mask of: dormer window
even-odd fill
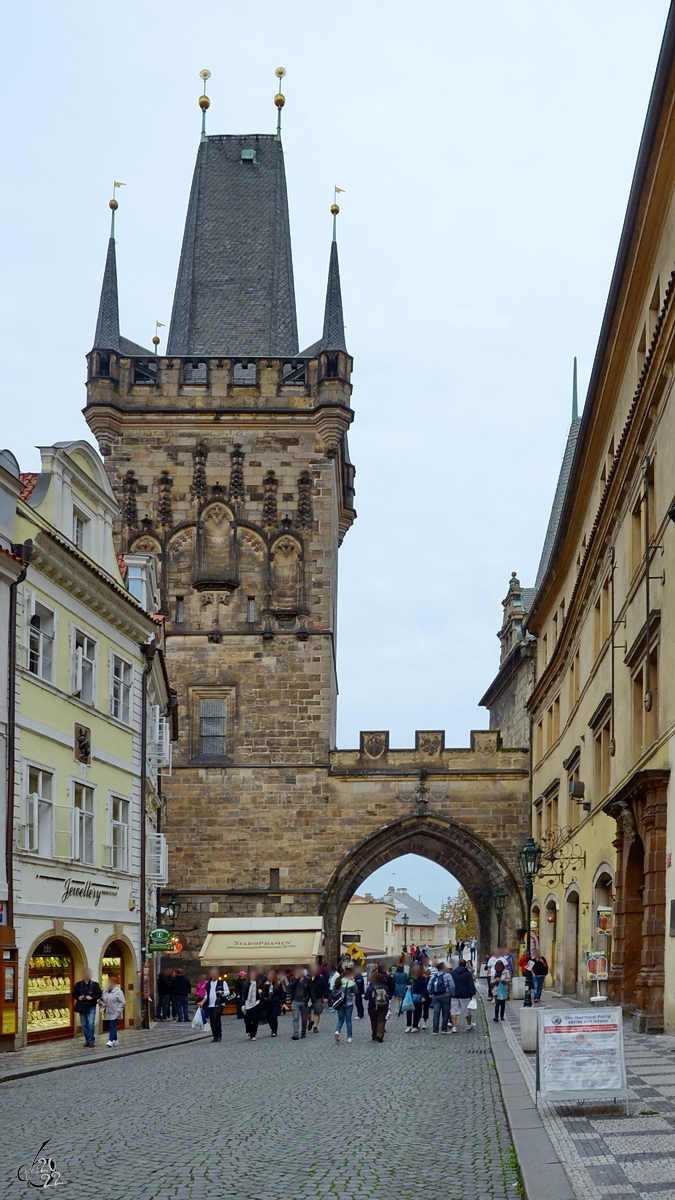
[[[85,515],[76,509],[73,510],[72,531],[72,540],[79,549],[86,552],[88,549],[90,521]]]

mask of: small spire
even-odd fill
[[[115,195],[116,190],[125,184],[114,181],[113,196],[109,202],[111,213],[111,232],[109,240],[99,305],[98,315],[93,349],[120,351],[119,308],[116,257],[115,228],[115,214],[118,208],[118,202]]]
[[[277,120],[276,139],[280,141],[281,135],[281,113],[286,101],[283,93],[279,90],[275,96],[274,101],[277,111]],[[278,67],[274,72],[279,82],[279,89],[281,88],[281,82],[286,73],[286,69],[282,67]]]
[[[211,77],[211,72],[207,69],[203,69],[199,74],[203,82],[203,92],[198,101],[202,114],[201,140],[206,141],[206,113],[210,105],[210,100],[206,93],[206,81]]]
[[[344,193],[345,189],[339,188],[336,184],[334,187],[334,200],[330,210],[333,216],[333,235],[332,239],[335,243],[337,239],[337,231],[336,218],[340,211],[339,205],[337,203],[337,193]]]
[[[332,350],[341,350],[346,352],[338,254],[336,235],[336,217],[339,212],[339,207],[335,201],[330,209],[333,216],[333,236],[331,247],[322,339],[320,345],[321,351]],[[336,187],[335,194],[343,190]]]
[[[113,188],[113,196],[109,202],[109,206],[111,210],[111,226],[110,237],[115,238],[115,215],[119,206],[116,197],[116,190],[126,185],[126,183],[114,181]]]
[[[578,420],[578,396],[577,373],[577,356],[574,357],[573,374],[573,386],[572,409],[572,421]]]

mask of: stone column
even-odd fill
[[[625,831],[624,823],[618,819],[617,813],[611,812],[617,821],[617,835],[613,842],[617,855],[617,861],[614,885],[614,907],[612,931],[611,959],[607,989],[607,993],[612,1003],[619,1005],[623,1004],[623,977],[624,957],[626,952],[625,939],[625,905],[625,869],[630,843]]]
[[[640,806],[638,822],[644,846],[644,876],[641,967],[636,982],[638,1012],[635,1016],[635,1025],[639,1032],[663,1032],[664,970],[666,897],[666,845],[667,793],[665,784],[648,790]]]

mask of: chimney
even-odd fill
[[[373,897],[372,893],[365,892],[365,899],[370,902],[373,902]]]

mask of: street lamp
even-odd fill
[[[542,849],[530,835],[518,855],[519,866],[525,884],[526,904],[526,953],[529,959],[531,948],[531,911],[533,892],[533,877],[539,873],[542,859]],[[531,982],[530,972],[526,972],[526,989],[524,1001],[524,1007],[532,1007]]]
[[[508,891],[504,887],[500,887],[493,895],[493,904],[496,915],[498,931],[497,944],[497,950],[501,945],[501,930],[503,917],[509,895]]]
[[[404,938],[403,953],[405,954],[407,951],[407,930],[409,922],[409,915],[405,911],[402,918],[402,922],[404,929]]]

